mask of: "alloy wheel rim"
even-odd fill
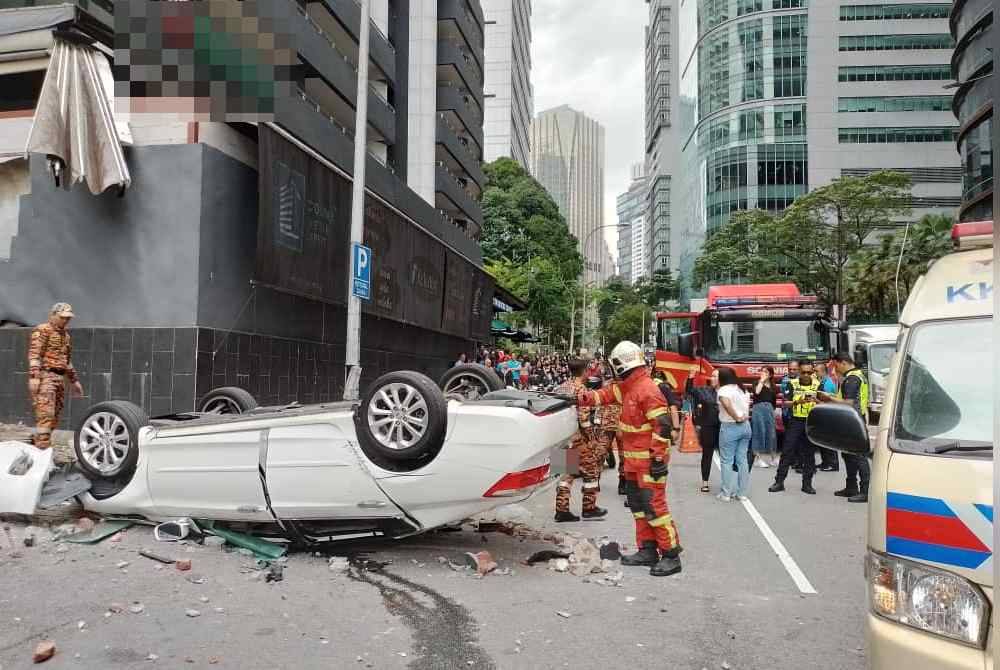
[[[202,408],[203,413],[222,415],[233,414],[242,414],[242,410],[234,400],[225,396],[214,396],[206,400]]]
[[[396,451],[410,448],[424,436],[428,428],[428,405],[423,395],[417,388],[405,383],[391,383],[380,389],[369,402],[367,413],[367,422],[373,436],[381,445]]]
[[[111,412],[99,412],[87,419],[80,431],[79,444],[81,457],[88,465],[102,473],[114,473],[120,468],[131,447],[131,439],[127,426],[121,418]]]

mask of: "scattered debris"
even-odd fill
[[[191,559],[177,559],[174,563],[176,569],[183,572],[190,571],[192,567],[192,563]]]
[[[265,582],[268,583],[283,581],[283,565],[280,563],[271,563],[265,574]]]
[[[84,474],[73,466],[66,465],[51,473],[44,485],[37,505],[38,509],[49,509],[57,507],[91,489],[92,483]]]
[[[36,645],[32,659],[35,664],[44,662],[50,659],[54,656],[56,649],[55,643],[50,640],[43,640]]]
[[[609,542],[599,547],[600,558],[604,560],[616,561],[621,559],[622,557],[620,546],[617,542]]]
[[[161,556],[145,550],[139,550],[139,555],[164,564],[173,564],[176,562],[175,559],[170,558]]]
[[[130,561],[121,561],[116,564],[116,568],[120,569],[124,569],[130,565]]]
[[[144,606],[141,602],[136,601],[128,608],[131,613],[136,614],[141,614],[144,610]]]
[[[544,550],[533,553],[526,561],[527,566],[542,562],[548,562],[554,559],[568,559],[571,554],[553,550]]]
[[[332,572],[343,572],[348,570],[350,566],[350,561],[345,557],[333,556],[329,558],[328,568]]]
[[[557,615],[563,618],[570,618],[571,616],[572,615],[568,612],[564,611],[556,611]]]
[[[549,561],[548,568],[557,572],[567,572],[569,569],[569,560],[566,558],[557,558]]]
[[[77,626],[78,630],[82,630],[86,629],[87,626],[86,621],[81,620],[77,622]]]
[[[720,666],[721,670],[731,670],[731,666],[728,662],[724,661],[720,664]]]
[[[158,660],[159,656],[153,653],[151,653],[147,655],[146,660],[149,661],[154,661]]]
[[[204,584],[206,580],[203,576],[197,575],[189,575],[184,578],[190,583],[199,585]]]
[[[90,518],[86,516],[78,518],[75,524],[77,531],[75,532],[85,533],[89,533],[93,531],[96,526],[95,522]]]
[[[225,608],[220,607],[216,607],[215,609],[214,607],[214,612],[218,614],[225,614],[226,611]]]
[[[186,616],[190,618],[195,618],[201,616],[201,612],[198,610],[189,608],[185,610]]]
[[[486,551],[482,551],[477,553],[466,552],[465,556],[466,564],[471,568],[476,570],[479,575],[485,575],[497,569],[498,565],[493,559],[490,553]]]
[[[637,599],[636,598],[631,596],[627,596],[625,599],[626,603],[631,603],[635,601]]]
[[[226,540],[221,537],[213,535],[209,535],[204,538],[203,544],[207,547],[220,548],[226,544]]]
[[[210,601],[208,597],[207,596],[203,596],[199,598],[199,601],[203,603],[207,603]]]
[[[108,606],[108,611],[112,613],[122,613],[125,609],[126,606],[122,604],[113,602]]]
[[[223,538],[230,545],[250,550],[259,558],[264,559],[275,560],[285,555],[287,547],[249,535],[237,532],[224,528],[214,526],[213,522],[199,521],[197,523],[208,532]]]
[[[96,544],[106,538],[110,537],[112,542],[119,542],[121,538],[117,540],[112,536],[120,535],[122,531],[131,526],[135,525],[135,521],[116,520],[114,521],[104,520],[95,525],[89,532],[83,533],[77,533],[65,538],[67,542],[73,542],[77,544]]]
[[[731,630],[726,632],[729,638],[735,640],[736,638],[736,632]]]
[[[27,532],[23,538],[23,545],[29,548],[34,546],[36,542],[36,536],[32,533]]]

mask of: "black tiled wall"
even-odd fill
[[[89,406],[107,400],[130,400],[154,416],[195,409],[196,398],[219,386],[238,386],[252,393],[262,405],[283,404],[297,400],[304,404],[340,399],[343,390],[344,354],[343,344],[323,343],[201,328],[72,328],[73,360],[86,394],[81,399],[68,396],[60,427],[72,430]],[[416,370],[438,379],[456,357],[451,350],[463,351],[462,341],[384,321],[368,324],[368,336],[362,346],[363,387],[379,375],[391,370]],[[0,329],[0,379],[9,381],[0,384],[0,423],[34,423],[27,393],[27,350],[30,328]],[[392,340],[399,339],[406,329],[414,331],[407,347],[415,352],[404,353],[383,348]]]

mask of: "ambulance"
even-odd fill
[[[900,331],[888,379],[880,422],[873,440],[862,418],[849,405],[829,403],[817,406],[808,417],[807,432],[814,444],[847,452],[872,457],[865,569],[867,588],[867,631],[870,664],[874,670],[989,670],[993,668],[990,631],[993,612],[993,275],[994,268],[992,222],[957,223],[952,233],[956,251],[932,263],[913,288],[900,319]]]

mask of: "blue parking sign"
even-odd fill
[[[358,243],[354,243],[352,253],[352,295],[363,300],[371,300],[371,266],[372,256],[370,248]]]

